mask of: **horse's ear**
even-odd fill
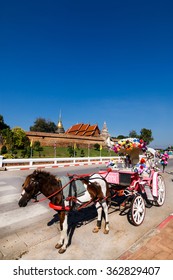
[[[33,173],[33,175],[37,175],[38,174],[38,170],[35,170]]]

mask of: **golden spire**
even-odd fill
[[[63,127],[63,126],[61,118],[61,109],[60,111],[59,118],[57,126],[57,130],[55,131],[58,133],[64,133],[65,131]]]

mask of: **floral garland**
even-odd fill
[[[126,138],[128,139],[124,139],[117,141],[119,142],[115,144],[113,148],[114,152],[117,153],[123,150],[130,151],[134,149],[134,148],[138,148],[144,150],[142,151],[146,151],[147,149],[146,144],[142,139],[132,138]]]

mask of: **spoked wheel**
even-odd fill
[[[131,208],[129,212],[129,217],[128,217],[130,221],[133,225],[137,226],[141,225],[144,220],[145,216],[145,203],[143,197],[139,194],[137,194],[133,199],[132,201]]]
[[[161,206],[163,205],[165,201],[166,193],[165,183],[163,177],[160,175],[158,175],[158,196],[156,201],[155,201],[157,206]]]

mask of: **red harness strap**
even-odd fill
[[[50,202],[49,205],[49,207],[55,210],[62,211],[69,211],[72,209],[68,206],[65,206],[55,205]]]
[[[49,207],[55,210],[62,211],[70,211],[71,209],[71,207],[69,206],[65,206],[55,205],[50,202],[49,205]],[[81,206],[77,208],[78,211],[82,209],[83,208],[84,208],[89,205],[89,204],[93,202],[93,199],[91,199],[91,200],[87,202],[82,204]],[[75,197],[69,197],[68,196],[67,201],[73,201],[77,202],[75,201],[81,201],[79,200]]]

